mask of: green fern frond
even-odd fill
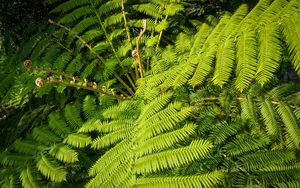
[[[88,4],[91,2],[88,0],[84,0],[79,2],[71,1],[67,1],[63,3],[62,3],[51,11],[51,13],[66,12],[67,12],[78,7],[80,7],[84,5]],[[50,0],[46,0],[48,1]]]
[[[209,173],[205,174],[189,176],[183,177],[185,176],[171,177],[156,177],[150,178],[152,177],[146,178],[138,178],[136,182],[136,187],[155,188],[160,187],[177,188],[184,187],[188,188],[197,187],[201,188],[204,187],[213,187],[217,185],[217,184],[221,184],[221,182],[225,174],[221,171],[214,171]]]
[[[82,105],[83,111],[84,114],[87,119],[91,119],[93,117],[97,114],[97,107],[96,98],[92,96],[89,95],[85,97]]]
[[[196,125],[192,124],[188,124],[183,127],[183,128],[161,135],[156,136],[141,143],[136,152],[136,156],[139,157],[157,152],[170,147],[181,141],[182,141],[195,134]]]
[[[212,135],[211,133],[210,137],[214,142],[216,144],[220,144],[224,142],[230,137],[238,133],[238,131],[242,129],[243,128],[243,124],[237,123],[231,123],[221,122],[220,125],[222,125],[213,130]]]
[[[27,168],[22,171],[20,175],[20,179],[22,183],[22,187],[27,188],[37,188],[42,187],[39,184],[40,179],[38,177],[37,179],[37,174],[33,173],[32,169],[28,166]]]
[[[112,170],[119,165],[126,159],[127,160],[129,156],[133,155],[129,152],[127,151],[130,151],[130,147],[133,145],[127,140],[123,140],[123,141],[119,143],[114,147],[107,152],[100,158],[98,159],[94,165],[90,168],[89,173],[90,176],[94,176],[98,174],[102,174],[103,177],[105,175],[101,173],[105,173],[105,171],[107,171],[109,175],[110,170]]]
[[[290,18],[292,17],[287,18],[283,21],[283,25],[284,27],[283,32],[286,39],[287,45],[288,43],[289,54],[295,70],[299,76],[300,74],[300,49],[299,45],[300,39],[300,34],[299,19],[300,17],[296,15],[295,14],[296,18]]]
[[[178,167],[188,164],[194,161],[204,157],[208,155],[213,146],[209,141],[205,140],[195,140],[188,146],[177,149],[173,149],[156,153],[139,158],[135,163],[134,169],[132,170],[138,174],[144,174],[156,172],[166,169]]]
[[[184,120],[190,116],[192,111],[192,107],[184,107],[179,110],[181,111],[176,111],[176,104],[170,104],[168,107],[145,121],[139,126],[144,126],[146,127],[143,133],[139,139],[144,140],[155,136],[165,132],[173,129],[177,124],[178,123]]]
[[[55,68],[59,70],[63,70],[72,59],[73,58],[72,53],[68,52],[65,52],[61,54],[56,60],[53,65],[53,68]]]
[[[46,127],[37,127],[33,129],[32,133],[32,137],[37,141],[44,144],[49,145],[55,143],[56,143],[62,140],[60,137],[55,134],[50,130]]]
[[[277,106],[277,111],[282,119],[283,122],[285,126],[287,132],[289,136],[292,140],[296,147],[298,148],[300,143],[300,134],[299,123],[292,110],[288,104],[284,102],[279,102]]]
[[[52,181],[57,182],[59,182],[66,181],[67,171],[62,167],[55,161],[47,158],[46,156],[42,155],[41,154],[41,158],[36,164],[39,171],[45,176]]]
[[[184,9],[183,5],[179,4],[172,3],[168,4],[165,6],[165,10],[163,12],[164,15],[167,15],[172,16],[178,13],[179,12],[184,10]]]
[[[278,183],[276,184],[276,188],[295,188],[300,187],[300,182],[298,181],[288,181],[290,182]]]
[[[229,38],[219,46],[217,54],[215,70],[213,79],[213,83],[217,85],[222,86],[228,81],[231,75],[231,73],[235,65],[235,47],[234,38]]]
[[[75,105],[67,104],[65,108],[64,109],[64,114],[67,121],[70,126],[75,130],[79,128],[80,128],[83,123],[83,122],[80,116],[80,112],[79,107]]]
[[[247,136],[249,137],[241,138],[237,138],[225,145],[225,150],[231,155],[238,155],[251,151],[261,148],[265,146],[270,143],[270,139],[267,137],[261,137],[257,138],[252,136]]]
[[[123,129],[122,129],[109,134],[101,137],[96,138],[92,143],[91,146],[93,149],[97,149],[98,150],[108,146],[110,146],[116,143],[117,143],[122,140],[127,138],[127,137],[131,135],[133,128],[131,127]]]
[[[29,154],[33,155],[37,153],[40,149],[40,145],[39,147],[38,144],[32,140],[19,140],[15,141],[14,145],[14,149],[19,152],[25,154]]]
[[[294,152],[293,151],[279,150],[273,150],[271,151],[261,151],[250,154],[245,155],[241,157],[239,159],[245,167],[249,170],[254,170],[259,169],[264,167],[268,167],[270,165],[285,163],[287,163],[291,161],[296,159],[296,156]]]
[[[139,12],[141,12],[147,15],[151,16],[155,18],[162,18],[162,16],[160,12],[159,11],[158,12],[159,8],[157,5],[150,3],[146,3],[144,4],[134,5],[133,8]]]
[[[86,135],[74,133],[75,134],[69,134],[67,138],[64,141],[64,143],[68,143],[67,144],[76,148],[82,148],[88,146],[91,142],[92,141],[91,137],[90,137]]]
[[[269,135],[275,135],[275,136],[279,134],[280,127],[279,126],[276,117],[275,111],[273,106],[270,100],[268,99],[263,99],[259,104],[261,114],[263,118],[264,122],[266,126],[266,129]]]
[[[269,24],[259,31],[259,42],[260,44],[258,60],[257,71],[256,73],[258,82],[262,85],[266,84],[267,83],[274,77],[274,73],[276,73],[279,68],[281,60],[282,50],[282,46],[280,38],[280,33],[277,25]]]
[[[49,152],[50,155],[63,162],[69,163],[73,163],[77,161],[78,161],[78,155],[76,151],[65,145],[57,144],[59,145],[56,145],[52,146]]]
[[[54,133],[63,137],[71,133],[72,131],[67,125],[67,124],[64,119],[62,119],[61,115],[58,113],[54,113],[53,111],[48,117],[48,125],[50,129],[54,132],[56,132]]]
[[[245,90],[251,83],[254,79],[257,68],[257,45],[256,32],[254,31],[243,31],[237,40],[237,67],[236,71],[237,79],[235,85],[236,83],[236,88],[241,91]]]
[[[3,166],[10,166],[25,165],[26,163],[34,158],[32,155],[25,155],[15,154],[7,152],[2,152],[0,156],[0,161]]]
[[[82,17],[87,17],[91,15],[92,13],[91,8],[88,4],[88,6],[83,6],[79,8],[77,8],[73,11],[65,15],[59,20],[59,23],[65,24],[69,24],[70,23],[75,22]]]
[[[250,95],[246,95],[245,98],[243,98],[240,104],[241,104],[242,111],[241,115],[242,119],[249,120],[253,125],[257,125],[259,124],[258,122],[257,115],[256,104],[253,100],[252,96]]]

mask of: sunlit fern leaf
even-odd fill
[[[135,118],[136,116],[136,109],[135,109],[137,104],[139,104],[135,101],[125,101],[119,105],[115,105],[109,108],[103,112],[103,116],[108,119],[110,118],[113,119],[125,117],[129,117],[129,119]],[[126,114],[124,114],[124,109],[126,112]]]
[[[263,117],[264,122],[266,126],[266,131],[267,129],[268,134],[272,135],[276,135],[275,136],[279,134],[280,128],[277,121],[275,112],[274,107],[269,99],[263,99],[259,104],[261,116]]]
[[[206,174],[195,175],[189,176],[163,177],[156,177],[150,178],[152,177],[146,178],[138,178],[136,181],[136,187],[144,188],[168,187],[177,188],[185,187],[187,188],[198,187],[200,188],[205,187],[213,187],[217,185],[217,184],[221,184],[221,182],[225,174],[221,171],[214,171]]]
[[[188,164],[194,161],[204,157],[208,155],[213,146],[209,141],[205,140],[195,140],[188,146],[176,149],[173,149],[152,154],[139,158],[135,163],[134,169],[132,170],[138,174],[144,174],[153,173],[166,169],[178,167]]]
[[[147,119],[156,113],[160,110],[166,105],[168,104],[173,94],[171,93],[163,93],[163,94],[156,98],[149,104],[148,104],[146,108],[143,108],[143,109],[140,116],[139,115],[139,120],[145,120]]]
[[[155,18],[162,18],[162,16],[160,12],[159,11],[158,12],[159,8],[157,5],[150,3],[146,3],[144,4],[134,5],[133,8],[138,11],[150,16],[154,17]]]
[[[217,54],[215,69],[213,80],[213,83],[217,85],[222,86],[228,81],[231,75],[233,69],[235,65],[235,47],[234,38],[229,38],[226,40],[220,45],[219,46]]]
[[[265,14],[267,9],[269,8],[271,3],[272,3],[272,0],[260,0],[256,5],[242,21],[239,26],[241,30],[246,29],[254,25],[255,26],[257,26],[256,23],[257,21],[261,21],[262,18],[260,17]],[[255,25],[254,24],[255,22]]]
[[[199,51],[200,48],[201,50],[206,40],[211,33],[213,29],[211,26],[205,23],[203,23],[200,27],[198,32],[195,34],[194,39],[193,45],[190,51],[190,57],[192,57],[196,55],[198,55]]]
[[[76,151],[65,145],[59,144],[57,145],[52,146],[50,150],[49,149],[49,154],[59,160],[66,163],[73,163],[77,161],[78,161],[78,155]]]
[[[284,0],[275,0],[277,1],[273,1],[268,7],[260,16],[258,20],[259,24],[255,26],[258,27],[264,27],[268,25],[270,23],[274,21],[278,21],[278,17],[284,14],[283,9],[284,11],[284,9],[288,3],[288,1]],[[265,0],[267,1],[269,0]]]
[[[243,124],[237,122],[231,123],[221,122],[220,124],[217,128],[213,130],[211,135],[210,136],[211,140],[212,139],[215,144],[219,144],[226,141],[230,137],[238,133],[238,131],[242,129],[243,128]]]
[[[185,10],[184,9],[183,5],[179,4],[171,3],[169,5],[168,3],[165,7],[165,9],[163,13],[165,15],[173,16],[174,15],[181,11]]]
[[[174,129],[174,128],[178,122],[185,120],[187,118],[191,115],[192,109],[191,107],[185,107],[181,108],[178,112],[176,109],[176,104],[170,104],[167,108],[159,112],[154,116],[148,119],[140,125],[146,127],[143,131],[143,133],[139,139],[144,140],[145,140],[170,130]]]
[[[299,23],[300,16],[295,15],[295,17],[289,17],[285,19],[284,19],[283,23],[284,29],[283,27],[283,32],[286,39],[287,45],[288,43],[289,54],[295,70],[299,76],[300,74],[300,45],[299,47],[300,39],[300,21]]]
[[[79,107],[75,104],[71,105],[73,104],[67,104],[65,108],[64,109],[64,114],[67,121],[70,126],[75,130],[76,130],[82,126],[83,122],[80,116],[80,111]]]
[[[254,31],[245,31],[240,34],[240,35],[237,40],[237,67],[236,71],[237,79],[235,85],[236,83],[236,88],[241,91],[245,90],[251,83],[254,79],[257,68],[257,49],[256,32]]]
[[[281,57],[282,46],[280,38],[280,33],[277,25],[269,24],[259,31],[259,50],[257,70],[256,74],[256,78],[261,85],[263,85],[269,82],[275,76],[274,74],[278,71],[280,64],[282,58]]]
[[[32,136],[34,139],[34,140],[38,141],[38,142],[46,145],[50,145],[57,142],[61,141],[61,138],[52,132],[48,127],[44,126],[42,127],[38,127],[34,128],[32,132]]]
[[[67,144],[76,148],[82,148],[88,146],[91,142],[92,141],[91,137],[90,137],[86,135],[74,133],[75,134],[69,134],[67,138],[64,141],[64,143],[68,143]]]
[[[238,155],[251,151],[261,148],[265,146],[270,143],[270,140],[267,136],[261,137],[248,136],[244,138],[237,138],[227,144],[226,144],[224,149],[231,155]]]
[[[107,135],[105,135],[101,137],[96,138],[91,144],[91,147],[94,149],[98,150],[117,143],[125,139],[130,136],[133,130],[133,128],[131,127],[127,128],[125,128],[120,130],[114,131],[114,132]]]
[[[71,133],[73,131],[69,128],[71,127],[68,127],[66,122],[59,113],[52,112],[48,117],[48,125],[50,129],[58,135],[59,135],[63,137]]]
[[[181,141],[182,141],[195,134],[196,125],[192,124],[188,124],[183,127],[183,128],[175,130],[162,135],[159,135],[150,139],[149,139],[142,143],[141,144],[138,148],[136,152],[136,156],[140,157],[144,155],[153,154],[151,153],[157,152],[170,147]],[[160,141],[160,140],[165,140],[161,142]]]
[[[101,124],[102,124],[100,120],[94,119],[88,119],[90,120],[86,121],[78,131],[80,133],[89,133],[97,130],[100,123]]]
[[[40,185],[39,184],[40,179],[36,173],[34,173],[32,169],[28,166],[27,168],[22,171],[20,175],[20,179],[22,183],[22,187],[27,188],[38,188],[42,186]]]
[[[298,122],[296,117],[291,108],[287,103],[283,102],[279,102],[277,106],[277,111],[279,114],[285,126],[287,132],[289,136],[290,137],[297,148],[299,147],[300,139],[300,135],[299,122]]]
[[[61,182],[66,181],[67,171],[58,163],[54,160],[47,158],[45,155],[41,154],[41,158],[39,160],[36,165],[39,171],[45,176],[52,181],[57,182]]]
[[[116,145],[116,146],[112,148],[107,152],[100,158],[98,159],[94,165],[90,168],[89,173],[90,176],[94,176],[98,174],[102,174],[103,177],[105,173],[108,172],[108,175],[111,171],[108,170],[114,170],[114,168],[121,164],[123,160],[128,158],[128,157],[132,155],[130,152],[127,153],[132,145],[128,140],[124,140]]]

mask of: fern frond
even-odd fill
[[[270,165],[276,164],[287,163],[293,160],[295,160],[296,156],[294,152],[293,151],[279,150],[274,150],[270,151],[261,151],[250,154],[245,155],[240,157],[240,159],[239,159],[245,167],[249,170],[254,170],[259,169],[264,167],[268,167]]]
[[[179,188],[184,187],[188,188],[197,187],[201,188],[204,187],[212,187],[218,185],[216,184],[220,184],[225,174],[221,171],[214,171],[206,174],[197,175],[172,177],[164,177],[142,178],[138,178],[136,182],[136,187],[141,187],[154,188],[158,187]]]
[[[29,166],[21,172],[20,177],[22,183],[22,187],[27,188],[37,188],[42,187],[39,184],[40,179],[38,177],[37,179],[37,174],[33,173],[31,168]]]
[[[35,154],[39,151],[40,147],[37,143],[32,140],[19,140],[15,141],[14,145],[14,149],[19,152],[22,153],[26,154],[30,154],[34,155]]]
[[[298,148],[300,143],[300,131],[298,122],[296,117],[292,110],[288,104],[284,102],[279,102],[277,108],[277,110],[286,128],[286,130],[289,136],[292,140],[296,147]]]
[[[62,3],[51,11],[51,13],[66,12],[67,12],[78,7],[80,7],[84,5],[88,4],[91,2],[88,0],[83,0],[79,2],[71,1],[67,1],[63,3]],[[48,0],[46,0],[48,1],[50,0]],[[51,0],[52,1],[54,0]]]
[[[286,39],[286,41],[288,45],[289,54],[295,70],[299,76],[300,74],[300,45],[299,47],[300,39],[300,26],[299,28],[300,22],[299,23],[300,16],[294,15],[297,17],[295,18],[287,17],[283,22],[284,29],[283,27],[283,32]]]
[[[64,143],[68,143],[67,144],[76,148],[81,148],[85,147],[90,144],[92,140],[91,137],[90,137],[86,135],[74,133],[75,134],[69,134],[67,138],[64,141]]]
[[[91,8],[88,4],[88,6],[83,6],[79,8],[77,8],[73,11],[72,12],[65,15],[59,20],[59,23],[65,24],[69,24],[70,23],[75,22],[82,17],[87,17],[91,15],[92,13]]]
[[[72,132],[70,128],[68,127],[66,122],[62,118],[60,114],[58,113],[51,113],[48,117],[48,123],[49,127],[54,133],[63,137],[71,133]]]
[[[252,136],[247,136],[249,137],[241,138],[237,138],[225,145],[225,150],[231,155],[238,155],[251,151],[261,148],[265,146],[270,143],[270,139],[269,138],[265,136],[265,137],[256,138]]]
[[[44,144],[48,145],[61,141],[61,138],[55,134],[50,130],[46,127],[37,127],[33,129],[32,133],[32,137],[37,141]]]
[[[228,138],[238,133],[238,131],[242,129],[243,128],[243,124],[235,123],[229,123],[229,124],[225,122],[221,122],[220,125],[222,125],[213,130],[212,135],[211,133],[210,137],[214,142],[215,144],[219,144],[226,141]]]
[[[130,150],[130,147],[133,145],[127,140],[123,140],[123,141],[119,143],[114,147],[107,152],[99,159],[96,162],[91,168],[89,171],[89,175],[92,176],[96,176],[94,175],[105,173],[105,171],[110,172],[110,170],[112,170],[122,163],[124,160],[129,158],[129,156],[131,156]]]
[[[67,104],[65,108],[64,109],[64,114],[67,121],[70,126],[75,130],[79,128],[83,123],[83,122],[80,116],[80,111],[76,105]]]
[[[279,133],[280,128],[276,119],[276,116],[274,108],[270,100],[268,99],[263,99],[259,104],[261,112],[261,114],[265,123],[268,134],[277,136]]]
[[[217,85],[222,86],[229,80],[230,76],[235,64],[235,47],[234,38],[230,38],[226,40],[220,45],[219,46],[217,54],[215,69],[213,80],[213,83]]]
[[[192,109],[192,107],[184,107],[179,110],[181,111],[178,111],[174,109],[174,105],[170,104],[165,110],[163,110],[150,118],[142,124],[140,126],[146,127],[146,128],[143,133],[139,139],[144,140],[153,137],[162,133],[173,129],[177,124],[178,123],[184,120],[191,115]]]
[[[253,100],[252,96],[248,94],[248,95],[245,96],[245,98],[243,98],[240,104],[241,104],[242,112],[241,116],[243,120],[244,119],[248,120],[254,125],[258,125],[259,123],[258,124],[256,105],[254,101]]]
[[[236,84],[236,88],[241,91],[245,90],[251,83],[254,79],[257,68],[257,49],[256,32],[254,31],[245,31],[241,33],[242,34],[238,37],[237,46],[237,69],[236,73],[237,77]]]
[[[277,25],[269,24],[259,31],[259,50],[257,70],[256,74],[256,78],[261,85],[263,85],[267,83],[272,79],[279,68],[281,60],[282,50],[282,46],[280,38],[280,33]]]
[[[135,163],[134,169],[132,170],[138,174],[144,174],[156,172],[166,169],[178,167],[188,164],[194,161],[204,157],[208,155],[213,146],[209,141],[205,140],[195,140],[188,146],[177,149],[174,149],[156,153],[139,158]]]
[[[55,161],[47,158],[46,156],[42,155],[41,154],[41,158],[37,163],[37,167],[40,172],[45,176],[52,181],[57,182],[67,181],[66,180],[67,171],[62,167]]]
[[[147,15],[151,16],[155,18],[162,18],[162,16],[160,12],[159,11],[158,12],[159,8],[157,5],[150,3],[146,3],[144,4],[134,5],[133,8],[139,12],[143,13]]]
[[[133,128],[131,127],[123,129],[122,129],[109,134],[101,137],[96,138],[93,142],[92,141],[91,147],[98,150],[105,147],[110,146],[126,138],[130,135],[131,135]]]
[[[52,146],[49,152],[49,154],[56,158],[57,159],[63,162],[69,163],[73,163],[77,161],[78,161],[78,155],[76,151],[65,145],[57,144],[59,145],[56,145]]]
[[[26,163],[34,158],[32,155],[25,155],[15,154],[7,152],[2,152],[0,156],[0,161],[2,165],[7,166],[8,166],[25,165]]]
[[[196,126],[193,124],[188,124],[183,127],[183,128],[161,135],[156,136],[141,143],[137,149],[136,154],[137,157],[142,157],[140,156],[151,154],[158,151],[168,148],[179,142],[184,140],[195,133]]]

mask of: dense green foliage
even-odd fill
[[[244,3],[233,14],[224,11],[220,19],[211,15],[199,18],[193,12],[200,4],[187,0],[113,0],[109,1],[73,0],[61,2],[57,0],[46,0],[45,4],[54,8],[50,13],[47,27],[43,27],[22,46],[15,55],[8,56],[0,61],[0,133],[1,137],[0,158],[0,187],[6,187],[187,187],[300,187],[300,126],[300,87],[299,83],[300,67],[300,0],[261,0],[251,9]]]

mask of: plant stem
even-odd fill
[[[159,35],[158,41],[157,44],[155,51],[157,51],[162,37],[163,31],[164,30],[162,30]],[[166,15],[164,20],[167,20],[168,16],[169,15]]]
[[[133,45],[131,39],[130,33],[127,21],[126,15],[125,13],[124,0],[121,0],[121,4],[122,8],[121,10],[124,22],[124,26],[126,30],[127,34],[128,43],[131,45],[131,50],[133,50]]]

